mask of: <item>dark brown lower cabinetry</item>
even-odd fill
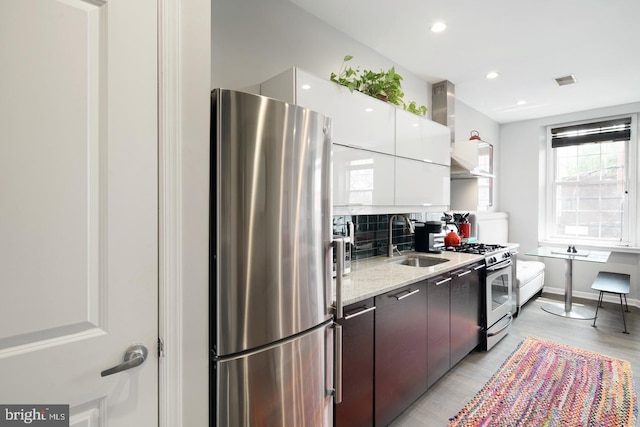
[[[432,385],[449,370],[450,364],[450,294],[451,278],[449,273],[427,279],[427,326],[428,330],[427,337],[428,342],[427,365],[428,372],[427,377],[428,380],[427,387]]]
[[[375,395],[374,402],[375,426],[386,426],[420,396],[427,388],[427,309],[426,281],[422,281],[375,297],[376,312],[375,317],[375,368],[374,373]]]
[[[342,402],[335,405],[335,420],[334,425],[338,427],[373,427],[374,379],[373,381],[374,363],[374,300],[371,298],[345,307],[343,318],[337,321],[342,326],[343,342],[342,362],[343,366],[342,389]]]
[[[344,318],[337,321],[342,325],[343,343],[342,403],[335,405],[335,427],[385,427],[405,410],[452,367],[478,346],[480,338],[479,330],[481,286],[484,282],[484,264],[480,262],[347,306],[344,310]]]
[[[451,292],[450,333],[451,338],[450,347],[451,351],[450,358],[450,367],[454,366],[470,352],[480,344],[480,337],[479,323],[480,315],[480,287],[484,280],[484,263],[476,263],[459,270],[452,272]]]

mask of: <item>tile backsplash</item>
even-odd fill
[[[333,235],[347,235],[347,222],[353,222],[355,233],[354,243],[352,247],[352,259],[362,259],[382,255],[386,255],[388,250],[389,222],[392,214],[381,214],[379,215],[342,215],[333,217]],[[397,217],[392,224],[393,230],[393,244],[397,246],[400,251],[414,249],[414,234],[410,230],[404,219]],[[434,214],[417,213],[405,214],[411,219],[422,221],[433,220],[428,217]]]

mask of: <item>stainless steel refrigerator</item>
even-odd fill
[[[216,89],[211,94],[211,195],[210,260],[211,426],[330,426],[333,418],[334,342],[331,301],[331,142],[330,119],[316,112],[269,98],[235,91]]]

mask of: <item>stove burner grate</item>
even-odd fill
[[[468,253],[474,254],[485,255],[500,250],[505,249],[505,246],[497,244],[471,243],[465,243],[458,246],[450,246],[443,248],[448,251]]]

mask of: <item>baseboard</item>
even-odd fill
[[[590,292],[574,291],[572,294],[574,298],[578,298],[583,299],[597,301],[599,293]],[[564,294],[564,288],[560,288],[550,287],[545,285],[543,289],[543,293],[545,293],[563,296]],[[605,294],[602,301],[618,304],[620,301],[618,296],[611,294]],[[640,300],[637,299],[627,298],[627,305],[635,307],[640,308]]]

